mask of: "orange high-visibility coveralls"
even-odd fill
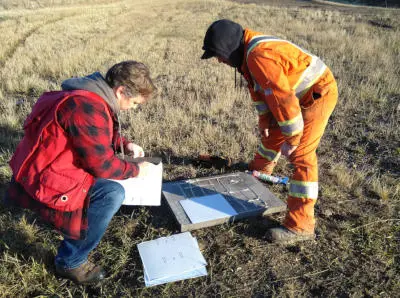
[[[336,82],[331,72],[320,59],[295,45],[287,41],[246,29],[244,35],[244,60],[241,70],[248,83],[248,87],[259,116],[259,127],[262,132],[265,128],[269,130],[269,136],[262,136],[260,144],[253,160],[249,166],[251,170],[259,170],[270,175],[280,156],[280,148],[284,142],[298,147],[291,155],[289,159],[294,166],[294,172],[291,178],[287,203],[288,207],[288,212],[283,224],[288,229],[297,232],[313,233],[315,228],[314,207],[318,194],[318,170],[316,150],[323,134],[329,118],[337,102],[338,95]]]

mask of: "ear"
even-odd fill
[[[114,93],[118,100],[120,100],[124,98],[125,98],[125,86],[117,86],[119,87],[114,87],[113,89]]]

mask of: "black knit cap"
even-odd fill
[[[209,27],[207,31],[204,39],[204,43],[202,49],[205,51],[200,59],[207,59],[216,56],[222,57],[228,61],[233,52],[239,48],[242,38],[243,34],[243,30],[242,26],[232,21],[226,19],[222,19],[212,23]]]

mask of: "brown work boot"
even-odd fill
[[[73,281],[78,284],[86,284],[99,282],[105,278],[105,273],[101,266],[97,266],[93,263],[88,261],[76,268],[70,269],[64,269],[60,267],[56,266],[56,274],[61,277],[69,279]]]
[[[283,226],[279,226],[279,227],[272,228],[268,230],[267,235],[268,238],[271,242],[281,244],[292,244],[299,241],[314,240],[315,238],[315,233],[299,232],[295,232],[290,230]]]

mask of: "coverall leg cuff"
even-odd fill
[[[249,164],[249,170],[254,171],[258,171],[264,174],[271,175],[277,163],[273,161],[269,161],[266,159],[261,157],[257,158],[257,155]]]

